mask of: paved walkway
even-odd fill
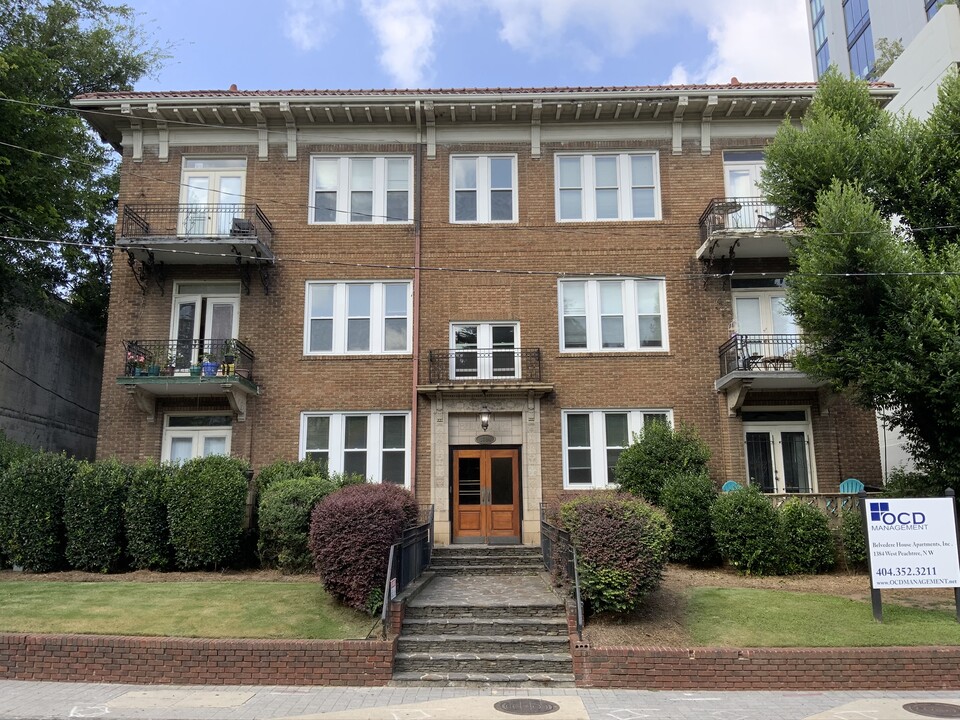
[[[58,718],[105,718],[116,720],[274,720],[281,718],[316,718],[324,720],[479,720],[524,717],[499,712],[492,705],[506,698],[546,698],[561,707],[549,715],[526,715],[554,720],[704,720],[918,720],[924,716],[904,711],[904,703],[948,703],[960,711],[960,692],[707,692],[657,692],[624,690],[428,688],[415,687],[357,688],[151,686],[0,681],[0,718],[23,720]]]
[[[545,583],[538,574],[524,575],[490,575],[436,576],[414,597],[407,604],[411,607],[425,607],[438,605],[463,607],[470,606],[496,607],[539,606],[547,607],[562,606],[562,601]]]

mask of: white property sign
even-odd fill
[[[960,588],[960,558],[958,554],[956,520],[953,497],[940,498],[865,500],[868,550],[870,555],[872,589],[889,589],[943,587]]]

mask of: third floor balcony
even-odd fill
[[[726,197],[712,199],[699,219],[700,244],[695,257],[705,261],[724,258],[782,258],[790,256],[792,240],[798,231],[794,219],[761,197]]]
[[[120,236],[116,244],[139,260],[172,264],[235,264],[239,259],[245,262],[274,262],[272,247],[273,228],[270,221],[257,204],[212,203],[208,204],[183,203],[171,205],[149,204],[124,206],[121,219]]]

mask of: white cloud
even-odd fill
[[[399,87],[414,88],[422,86],[434,57],[433,49],[438,12],[440,4],[439,0],[362,0],[362,11],[375,32],[381,48],[380,64],[394,79]]]
[[[342,9],[344,0],[284,0],[283,27],[285,36],[293,42],[296,47],[302,51],[310,51],[317,48],[330,29],[331,22]]]
[[[692,71],[680,64],[674,67],[671,80],[682,78],[688,83],[727,83],[734,75],[742,82],[769,81],[798,81],[814,79],[810,53],[805,4],[794,0],[727,0],[723,2],[699,3],[687,9],[692,20],[705,27],[713,50],[702,67]]]

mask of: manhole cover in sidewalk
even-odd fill
[[[558,704],[548,701],[532,698],[518,698],[496,702],[493,709],[501,712],[518,715],[540,715],[552,713],[557,711],[561,708]]]
[[[927,717],[940,718],[960,718],[960,705],[932,702],[921,702],[917,703],[910,703],[903,705],[903,709],[911,713]]]

